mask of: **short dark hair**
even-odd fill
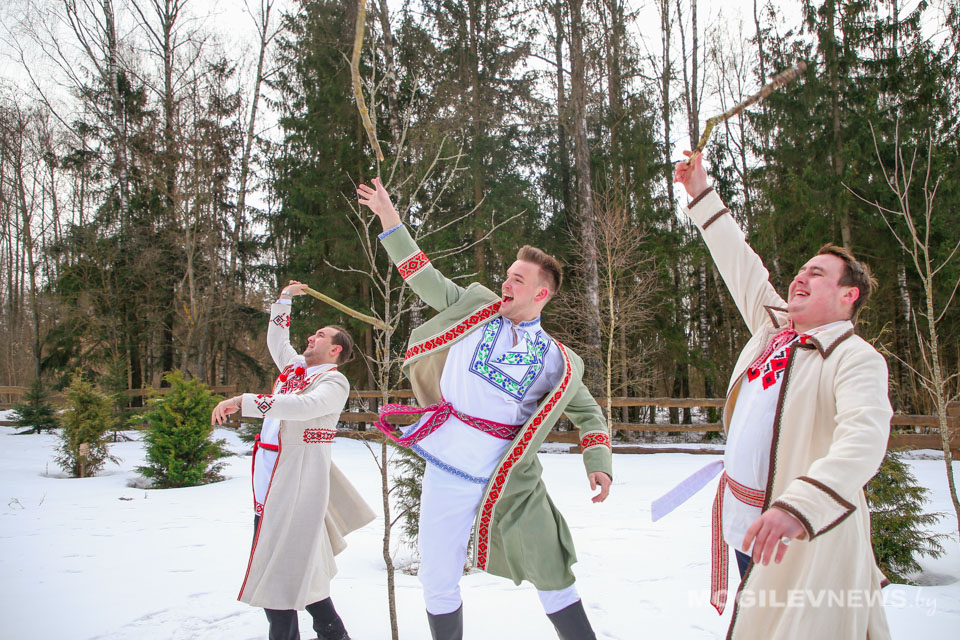
[[[354,340],[347,330],[343,327],[338,325],[329,325],[335,332],[330,341],[335,345],[341,346],[341,351],[338,355],[337,364],[345,364],[353,359]]]
[[[872,275],[869,266],[855,258],[851,252],[844,247],[828,243],[820,248],[817,255],[832,255],[841,259],[844,263],[844,270],[839,280],[840,286],[858,287],[859,295],[853,306],[851,320],[855,322],[860,311],[877,286],[877,281]]]
[[[525,244],[517,253],[517,260],[525,261],[536,264],[540,269],[542,275],[547,282],[547,287],[553,295],[558,291],[562,282],[562,266],[558,260],[540,249]]]

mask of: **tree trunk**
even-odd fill
[[[597,260],[597,243],[589,145],[586,118],[586,64],[583,48],[583,37],[582,0],[570,0],[571,29],[571,52],[572,82],[571,86],[573,109],[575,160],[574,164],[578,183],[579,219],[584,251],[583,273],[587,303],[585,322],[585,340],[588,349],[586,369],[595,373],[601,371],[601,337],[599,313],[599,278]]]

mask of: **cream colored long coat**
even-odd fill
[[[822,333],[791,351],[781,388],[774,425],[768,481],[764,511],[774,505],[794,515],[806,528],[807,539],[792,542],[781,564],[752,565],[741,584],[727,637],[735,640],[812,638],[885,640],[890,637],[879,590],[885,581],[877,567],[871,546],[869,512],[862,488],[878,469],[885,452],[892,413],[887,395],[887,369],[884,357],[854,333],[852,323]],[[752,334],[736,364],[722,418],[728,429],[744,371],[787,322],[786,304],[769,283],[769,274],[717,194],[710,189],[684,210],[699,226],[718,268]]]
[[[279,450],[275,467],[265,498],[259,528],[253,544],[239,600],[254,606],[273,609],[301,609],[329,596],[331,579],[337,571],[334,556],[346,547],[344,535],[374,520],[374,513],[331,459],[331,442],[349,393],[349,383],[343,374],[333,369],[307,379],[307,385],[298,393],[270,395],[243,394],[242,415],[247,417],[280,419]],[[273,359],[282,372],[292,368],[298,360],[298,354],[289,343],[289,305],[273,304],[267,342]]]

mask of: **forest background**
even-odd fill
[[[26,385],[38,378],[58,389],[78,370],[112,390],[162,384],[162,372],[177,369],[211,384],[238,383],[242,389],[266,389],[273,374],[264,346],[267,304],[290,278],[303,281],[355,308],[383,315],[383,299],[402,284],[381,252],[373,252],[376,228],[356,209],[355,185],[381,174],[442,272],[497,287],[520,244],[538,245],[565,262],[569,284],[544,326],[585,354],[597,395],[605,395],[601,363],[609,365],[612,395],[698,397],[722,395],[738,351],[749,336],[694,226],[676,212],[685,199],[670,181],[679,149],[693,147],[709,116],[731,106],[801,58],[810,64],[802,79],[719,127],[706,150],[714,183],[783,293],[796,270],[825,242],[841,243],[871,265],[881,285],[857,324],[860,335],[889,352],[893,405],[906,413],[933,413],[930,397],[912,368],[922,369],[923,283],[876,208],[854,195],[897,209],[880,164],[892,165],[897,149],[920,152],[911,195],[922,210],[924,171],[941,178],[928,240],[936,258],[947,262],[933,294],[947,301],[960,274],[960,260],[949,260],[960,229],[960,15],[951,0],[753,0],[723,4],[685,0],[421,0],[368,2],[359,72],[385,161],[372,152],[354,100],[350,66],[358,4],[337,0],[203,2],[199,0],[15,0],[0,9],[0,385]],[[292,328],[295,344],[321,325],[339,323],[351,328],[364,355],[377,359],[373,329],[314,300],[297,299]],[[940,349],[946,374],[958,371],[960,312],[955,304],[940,318]],[[426,313],[415,307],[394,319],[393,352]],[[361,358],[344,368],[356,388],[375,388],[375,369]],[[635,408],[624,419],[653,420],[648,409]]]

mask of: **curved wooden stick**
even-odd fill
[[[386,330],[387,326],[384,322],[371,316],[360,313],[325,295],[307,286],[304,290],[308,294],[318,299],[351,316],[369,324],[380,330]]]
[[[358,9],[355,30],[355,38],[351,62],[351,73],[354,95],[364,128],[371,145],[376,154],[379,161],[383,161],[384,157],[376,134],[376,130],[371,120],[363,95],[359,69],[359,65],[365,29],[366,5],[366,0],[358,0]]]
[[[796,64],[774,76],[772,80],[761,88],[759,92],[747,98],[721,114],[710,118],[706,122],[704,130],[695,148],[687,160],[690,165],[704,149],[716,125],[730,118],[743,112],[746,108],[763,99],[779,88],[799,77],[802,72],[806,70],[807,66],[806,62],[801,60]]]

